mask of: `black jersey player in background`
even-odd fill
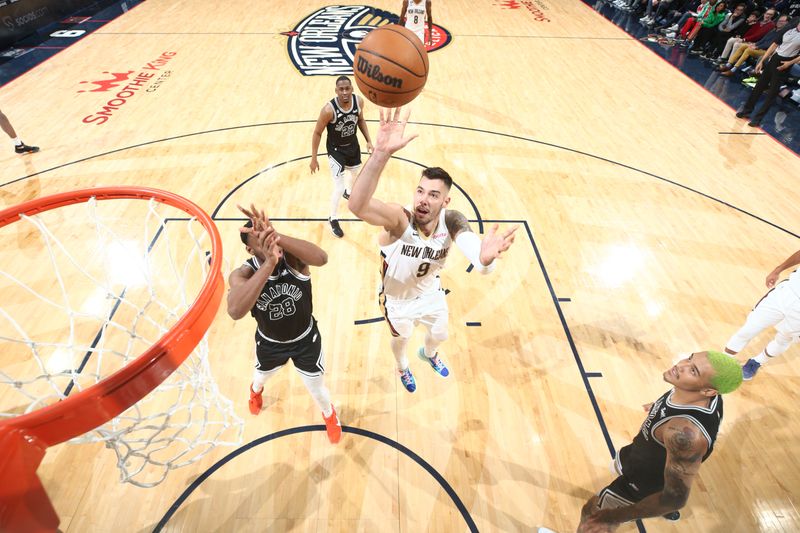
[[[353,94],[353,87],[348,77],[340,76],[336,81],[336,97],[325,104],[320,112],[312,137],[312,153],[310,168],[312,175],[319,169],[317,156],[323,130],[327,130],[326,147],[334,185],[332,193],[329,221],[334,236],[341,238],[344,234],[338,222],[338,208],[341,198],[348,199],[353,180],[360,170],[361,156],[356,127],[361,131],[367,143],[367,150],[370,154],[373,148],[367,125],[363,115],[363,99]],[[347,183],[344,182],[348,173]]]
[[[651,404],[644,406],[649,414],[631,444],[619,450],[614,462],[614,469],[619,477],[589,500],[582,509],[581,523],[578,528],[579,533],[613,532],[621,523],[641,518],[662,516],[674,520],[680,517],[677,511],[686,504],[692,482],[701,465],[712,452],[723,413],[723,395],[732,392],[742,383],[742,372],[736,361],[719,352],[709,351],[696,353],[678,363],[663,374],[663,380],[675,387]]]
[[[323,266],[327,261],[327,254],[313,243],[278,233],[264,213],[251,206],[250,210],[238,207],[250,220],[240,231],[241,239],[252,257],[231,273],[229,279],[230,289],[227,300],[228,313],[235,321],[251,313],[258,325],[255,333],[256,361],[250,392],[249,408],[253,415],[259,414],[263,404],[262,393],[265,382],[291,359],[304,384],[322,412],[329,440],[336,444],[341,436],[341,428],[327,388],[324,384],[324,356],[321,337],[313,312],[311,283],[309,266]]]

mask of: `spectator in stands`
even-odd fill
[[[741,38],[737,37],[733,37],[729,38],[720,57],[722,59],[726,59],[730,57],[733,52],[745,43],[754,43],[758,41],[771,30],[775,27],[773,20],[776,14],[775,9],[768,9],[764,14],[763,18],[754,24],[745,32]]]
[[[664,19],[664,23],[660,26],[656,28],[669,37],[675,37],[678,31],[692,13],[696,12],[700,5],[701,0],[675,0],[666,6],[667,12],[665,13],[659,8],[656,16],[661,10],[661,15]]]
[[[719,66],[722,76],[730,77],[742,67],[748,58],[759,58],[766,54],[766,52],[779,34],[787,26],[789,18],[788,15],[781,15],[776,22],[776,27],[765,35],[763,38],[756,43],[747,43],[738,49],[736,53],[732,54],[728,62]]]
[[[782,33],[761,58],[755,68],[756,74],[761,74],[750,96],[736,116],[740,118],[750,117],[749,126],[754,127],[759,126],[782,86],[788,80],[789,72],[793,65],[800,63],[800,21],[794,27]],[[765,91],[767,94],[759,109],[755,111],[755,106],[761,96]]]
[[[719,56],[724,48],[725,44],[730,37],[742,36],[748,27],[746,24],[747,18],[745,14],[746,4],[740,2],[734,9],[718,27],[718,31],[708,45],[705,56],[715,58]]]
[[[693,43],[693,48],[690,55],[698,55],[706,51],[705,49],[715,37],[718,31],[718,26],[723,24],[730,14],[726,10],[727,4],[723,1],[719,1],[705,17],[700,20],[700,28]],[[743,5],[739,14],[740,18],[744,10]]]

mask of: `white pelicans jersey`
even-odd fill
[[[424,35],[426,16],[426,4],[425,0],[416,3],[412,0],[408,0],[408,7],[405,15],[406,17],[405,27],[415,33]]]
[[[423,295],[434,293],[441,289],[439,271],[443,268],[451,247],[452,241],[445,222],[446,209],[442,209],[440,213],[438,223],[433,233],[426,239],[418,230],[412,219],[401,238],[387,246],[380,246],[383,261],[382,270],[382,293],[390,300],[410,300]]]
[[[800,268],[791,273],[789,277],[787,282],[790,287],[795,294],[800,298]]]

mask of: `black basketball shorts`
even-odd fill
[[[305,337],[297,341],[289,343],[279,343],[267,340],[257,331],[255,335],[256,347],[256,370],[263,372],[273,371],[283,366],[291,359],[298,372],[309,377],[321,376],[325,371],[324,366],[324,355],[321,337],[316,321],[310,331]]]

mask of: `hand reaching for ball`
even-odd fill
[[[404,131],[410,115],[410,110],[401,111],[403,108],[389,109],[380,108],[380,125],[375,139],[374,148],[376,152],[381,151],[392,154],[403,148],[412,140],[419,135],[415,133],[408,136],[404,136]]]

